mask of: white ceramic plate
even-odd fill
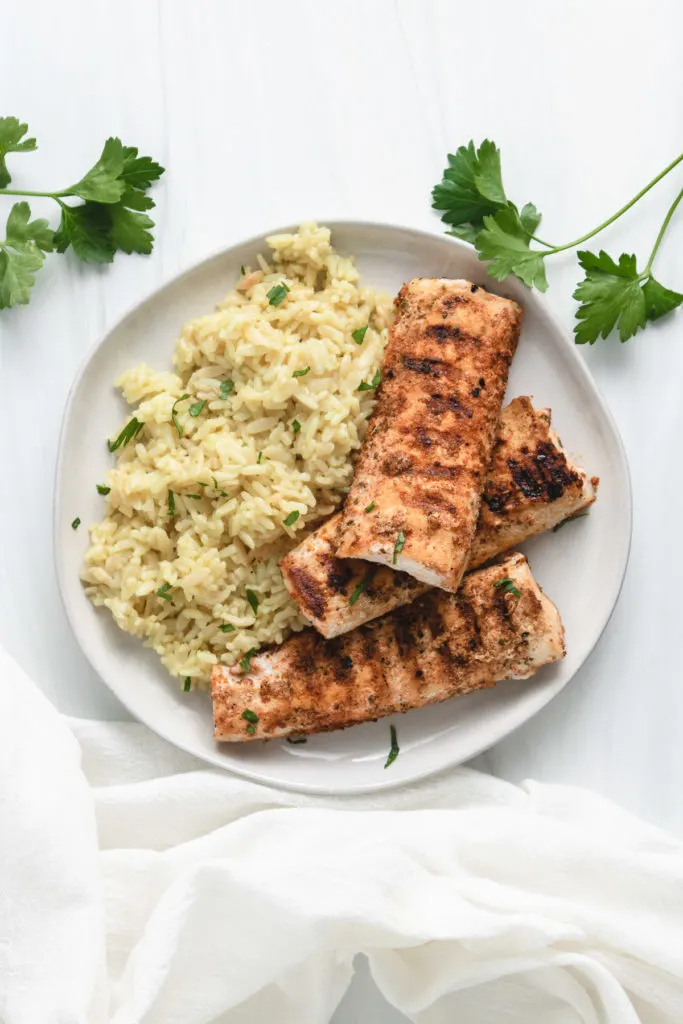
[[[442,704],[395,717],[401,754],[388,771],[383,768],[389,745],[389,720],[311,738],[305,746],[280,742],[217,746],[212,739],[212,717],[209,696],[199,692],[184,695],[153,652],[119,630],[106,610],[96,610],[84,596],[78,573],[89,538],[85,527],[73,532],[69,524],[78,515],[85,526],[103,516],[104,506],[94,487],[112,463],[104,441],[126,413],[112,383],[123,370],[143,360],[156,368],[170,368],[174,341],[184,321],[211,309],[235,283],[241,264],[254,264],[257,251],[266,251],[263,237],[251,239],[203,262],[149,297],[113,328],[93,351],[75,382],[66,408],[61,439],[56,493],[55,544],[58,575],[68,617],[85,654],[112,691],[134,716],[177,746],[209,762],[261,782],[308,792],[345,793],[376,790],[403,784],[473,757],[530,718],[569,682],[596,643],[616,603],[627,562],[631,530],[631,498],[627,463],[617,429],[572,341],[560,330],[540,297],[512,278],[500,285],[492,281],[469,248],[445,236],[374,223],[332,222],[333,242],[342,253],[355,254],[362,279],[394,295],[403,282],[417,276],[464,277],[519,301],[525,308],[524,328],[509,380],[508,398],[529,393],[539,405],[552,407],[553,422],[568,449],[590,473],[601,476],[599,499],[589,515],[555,534],[542,535],[525,546],[536,578],[560,609],[566,629],[567,657],[528,681],[513,681]]]

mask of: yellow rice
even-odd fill
[[[254,648],[281,640],[304,624],[284,586],[278,560],[339,504],[351,480],[354,453],[358,451],[373,403],[374,390],[358,391],[361,382],[371,382],[381,360],[391,314],[391,300],[368,287],[360,287],[353,259],[334,253],[328,229],[305,223],[297,233],[268,237],[269,262],[260,257],[257,268],[248,268],[216,311],[186,324],[175,346],[174,372],[156,371],[144,364],[131,368],[116,383],[132,410],[122,427],[134,416],[144,425],[135,438],[115,452],[115,464],[107,475],[106,516],[93,526],[82,577],[92,603],[108,608],[119,627],[153,647],[170,673],[191,685],[205,685],[216,662],[233,664]],[[267,293],[280,284],[289,289],[279,306],[271,303]],[[351,334],[368,325],[361,345]]]

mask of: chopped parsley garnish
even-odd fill
[[[125,426],[114,442],[108,440],[108,448],[110,452],[114,452],[121,447],[124,447],[130,443],[142,429],[144,425],[134,416]]]
[[[390,726],[391,747],[386,761],[384,767],[386,769],[395,761],[398,756],[400,749],[397,739],[397,734],[394,725]]]
[[[77,530],[81,523],[81,518],[77,517],[71,522],[71,527],[73,530]]]
[[[239,663],[242,670],[246,672],[249,670],[251,658],[257,653],[257,648],[250,648],[246,653]]]
[[[367,513],[371,512],[376,507],[374,502],[371,502],[370,504],[365,507],[364,511]]]
[[[307,742],[307,736],[287,736],[286,738],[287,742],[293,745],[298,745],[303,744]]]
[[[200,493],[188,493],[184,496],[187,498],[191,498],[196,500],[200,500],[204,496]]]
[[[586,517],[590,514],[586,512],[580,512],[573,515],[567,517],[557,524],[552,528],[552,532],[556,532],[568,523],[576,519]]]
[[[300,515],[299,511],[294,510],[288,514],[286,518],[282,521],[285,526],[292,526],[298,519]]]
[[[295,419],[294,419],[291,424],[293,433],[296,435],[301,429],[301,425],[299,421]]]
[[[175,515],[175,495],[169,488],[167,497],[168,507],[168,515],[171,516]]]
[[[303,377],[310,372],[311,368],[312,367],[308,366],[303,369],[294,371],[292,375],[293,378]]]
[[[280,305],[290,290],[288,286],[283,282],[270,289],[270,291],[266,294],[270,304],[275,307]]]
[[[201,400],[194,403],[190,406],[189,411],[190,415],[195,418],[199,416],[208,402],[205,400]]]
[[[105,485],[98,484],[96,485],[97,491],[100,495],[105,495],[110,494],[111,488]]]
[[[509,577],[505,577],[498,580],[493,583],[493,587],[498,590],[501,590],[505,593],[509,593],[516,597],[521,597],[521,592],[516,586],[513,580]]]
[[[184,692],[190,692],[192,688],[191,678],[190,677],[186,677],[184,681]]]
[[[227,624],[222,624],[218,627],[221,632],[226,633],[235,631],[235,626],[229,623]]]
[[[246,727],[246,732],[250,735],[255,735],[256,733],[256,726],[253,724],[248,724]]]
[[[405,536],[403,531],[399,531],[394,547],[393,551],[392,564],[396,565],[398,556],[402,551],[404,547],[405,543]]]
[[[362,381],[357,390],[362,392],[371,390],[375,390],[380,384],[381,380],[381,370],[378,369],[371,382],[372,383],[363,382]]]
[[[214,489],[218,492],[219,496],[224,497],[229,497],[226,491],[220,489],[217,480],[215,476],[212,477],[213,485]],[[203,486],[209,486],[207,485],[200,485]]]
[[[362,344],[369,325],[365,325],[364,327],[354,330],[351,335],[352,338],[357,345],[361,345]]]
[[[233,379],[227,379],[222,381],[220,387],[219,396],[221,400],[227,400],[228,396],[235,390],[235,385]]]
[[[178,398],[173,404],[171,412],[171,419],[177,430],[179,437],[183,438],[183,429],[178,420],[176,412],[176,408],[179,403],[189,398],[189,394],[185,393]]]
[[[247,599],[255,615],[256,614],[259,606],[259,601],[257,595],[251,590],[247,588],[246,593]]]
[[[353,606],[362,594],[367,588],[371,579],[370,575],[366,575],[366,577],[358,584],[349,598],[349,606]]]
[[[157,589],[156,596],[162,599],[173,603],[173,601],[170,593],[171,589],[171,584],[167,582]]]
[[[246,270],[245,265],[241,265],[240,270],[241,276],[246,276]]]
[[[257,460],[257,464],[261,464],[262,460],[263,452],[261,451],[258,452]]]
[[[241,718],[250,723],[256,725],[259,721],[259,717],[254,711],[249,709],[245,709],[241,714]]]

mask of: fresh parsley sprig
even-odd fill
[[[589,232],[563,245],[553,246],[536,235],[542,216],[533,204],[527,203],[520,209],[506,197],[502,179],[500,152],[493,142],[485,140],[477,149],[472,141],[448,156],[448,164],[441,182],[432,191],[433,207],[441,212],[449,233],[474,245],[480,259],[488,261],[488,273],[500,282],[513,273],[526,285],[544,291],[548,288],[545,263],[548,257],[581,245],[616,221],[683,160],[682,153],[613,215]],[[579,264],[586,274],[572,296],[580,302],[574,331],[576,344],[593,343],[617,329],[622,342],[633,336],[649,322],[659,319],[683,303],[683,295],[661,285],[653,276],[652,267],[663,237],[683,196],[683,189],[676,197],[667,213],[646,266],[639,272],[634,255],[622,254],[616,261],[602,250],[597,254],[584,250],[578,250]]]
[[[28,303],[36,272],[41,269],[47,253],[54,251],[62,253],[71,248],[77,257],[85,262],[110,263],[117,252],[148,254],[152,252],[154,223],[146,213],[156,205],[146,192],[165,170],[150,157],[139,156],[137,148],[124,146],[119,138],[108,138],[98,161],[80,180],[66,188],[54,191],[36,191],[8,189],[11,179],[6,160],[7,154],[32,151],[38,147],[34,138],[25,138],[29,126],[13,117],[0,117],[0,195],[50,198],[57,202],[62,213],[58,230],[52,231],[46,219],[30,220],[30,205],[25,201],[15,203],[8,216],[4,239],[0,241],[0,309]],[[80,199],[84,202],[72,205],[64,201],[70,198]]]

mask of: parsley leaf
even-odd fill
[[[398,556],[402,551],[404,547],[405,543],[405,536],[403,531],[399,531],[394,547],[393,551],[392,564],[396,566]]]
[[[588,517],[589,513],[585,512],[579,512],[574,514],[567,517],[558,523],[552,528],[552,532],[556,532],[564,526],[574,520],[581,518]]]
[[[49,227],[47,220],[41,218],[30,222],[30,208],[27,202],[23,201],[14,204],[8,217],[6,228],[6,241],[8,245],[19,248],[31,242],[44,252],[52,252],[54,244],[54,233]]]
[[[207,400],[202,400],[192,404],[189,408],[189,413],[193,418],[197,418],[200,415],[207,403]]]
[[[241,718],[253,724],[258,723],[259,717],[253,710],[249,709],[245,709],[241,714]]]
[[[680,305],[683,301],[683,295],[667,288],[658,283],[654,278],[649,277],[642,286],[646,304],[646,314],[648,321],[654,321],[665,315]]]
[[[23,248],[19,250],[11,249],[2,244],[0,248],[0,309],[10,308],[15,305],[29,303],[30,291],[35,282],[34,274],[42,267],[44,260],[44,254],[35,246]]]
[[[106,207],[103,214],[108,216],[108,234],[115,251],[120,251],[128,254],[135,253],[146,255],[152,253],[154,239],[151,230],[154,226],[154,221],[142,211],[151,208],[155,205],[151,198],[136,190],[126,190],[119,202]]]
[[[362,594],[367,588],[372,579],[369,573],[355,588],[349,598],[348,603],[350,607],[354,605]]]
[[[263,452],[261,451],[258,452],[257,460],[257,464],[261,464],[262,460]]]
[[[295,378],[302,377],[309,373],[312,367],[308,366],[301,370],[297,370],[293,372],[292,377]]]
[[[173,491],[169,489],[167,494],[168,510],[168,516],[174,516],[176,511],[175,506],[175,496]]]
[[[357,390],[361,392],[367,391],[374,390],[380,385],[381,381],[381,370],[378,369],[373,378],[371,383],[361,382]]]
[[[137,147],[124,147],[124,157],[121,177],[129,189],[145,191],[163,175],[165,169],[151,158],[145,156],[139,157]]]
[[[301,425],[298,420],[294,419],[291,424],[292,428],[292,431],[295,435],[298,434],[301,429]]]
[[[226,633],[235,631],[235,626],[229,623],[227,624],[222,624],[218,627],[221,632]]]
[[[171,415],[172,422],[175,426],[179,436],[181,439],[183,436],[183,429],[177,417],[176,408],[179,403],[189,398],[189,393],[185,393],[176,399],[172,406]]]
[[[351,332],[351,336],[355,343],[360,346],[362,344],[369,325],[364,326]]]
[[[62,209],[60,225],[54,237],[55,247],[58,253],[63,253],[71,246],[77,257],[86,262],[101,263],[109,263],[113,261],[116,249],[109,235],[110,219],[104,207],[94,202],[88,202],[72,207],[62,204]]]
[[[574,329],[577,344],[594,343],[601,337],[605,338],[618,326],[620,340],[624,342],[636,334],[648,321],[657,319],[683,303],[683,295],[664,288],[650,276],[638,273],[635,255],[621,254],[618,264],[603,250],[597,255],[588,251],[579,251],[579,263],[585,272],[585,277],[572,296],[581,302],[576,314],[578,322]]]
[[[108,448],[110,452],[114,452],[121,447],[125,447],[137,436],[144,426],[143,422],[138,421],[134,416],[126,425],[118,436],[114,441],[108,441]]]
[[[501,174],[500,152],[492,141],[485,140],[476,151],[473,141],[459,148],[456,153],[448,155],[448,167],[443,173],[442,181],[432,191],[433,208],[442,212],[441,220],[452,228],[450,233],[471,242],[481,228],[485,216],[494,214],[507,205]]]
[[[121,176],[124,168],[125,156],[124,148],[119,138],[109,138],[105,143],[101,156],[94,166],[75,184],[69,187],[67,191],[86,200],[90,200],[101,203],[115,203],[120,200],[127,185]]]
[[[36,138],[24,138],[28,130],[28,125],[19,121],[16,117],[0,117],[0,189],[4,189],[11,183],[11,176],[7,168],[6,159],[7,154],[11,153],[31,151],[37,148]]]
[[[386,769],[395,761],[399,754],[400,750],[397,739],[397,735],[395,727],[391,724],[390,729],[391,747],[386,761],[384,767]]]
[[[283,282],[274,286],[268,291],[267,296],[270,304],[275,307],[279,306],[283,301],[290,290],[290,288]]]
[[[293,525],[298,519],[300,515],[299,511],[294,510],[287,515],[287,516],[283,521],[284,525],[289,527]]]
[[[35,281],[34,274],[42,267],[46,253],[53,250],[54,236],[46,220],[40,219],[30,222],[30,208],[28,203],[22,201],[13,205],[8,216],[5,241],[0,241],[0,309],[28,303],[31,289]]]
[[[494,582],[493,585],[494,589],[503,591],[503,593],[509,593],[516,597],[520,597],[521,593],[513,581],[510,577],[504,577]]]
[[[184,689],[184,692],[190,692],[192,688],[191,677],[185,677],[183,689]]]
[[[247,588],[246,593],[247,599],[251,607],[254,614],[256,615],[259,605],[259,601],[257,595],[251,590]]]
[[[72,521],[71,526],[74,531],[77,530],[81,523],[81,519],[77,517]]]
[[[256,654],[258,649],[254,647],[249,649],[239,663],[242,670],[245,672],[249,670],[251,658]]]
[[[96,487],[98,493],[103,496],[109,494],[111,490],[111,488],[105,485],[97,484]]]
[[[174,603],[170,593],[171,589],[171,584],[167,582],[161,586],[156,590],[156,596],[173,604]]]
[[[367,505],[364,510],[366,514],[372,511],[376,506],[374,501]]]
[[[500,282],[513,273],[529,287],[536,287],[541,291],[547,290],[548,284],[545,272],[544,258],[546,254],[540,250],[532,250],[529,246],[529,235],[521,225],[516,211],[509,209],[500,210],[495,216],[484,216],[484,229],[477,235],[476,244],[480,259],[490,261],[487,268],[489,274]]]
[[[235,386],[234,381],[230,379],[225,379],[227,380],[222,381],[220,387],[219,394],[220,400],[227,400],[228,396],[235,390]]]

